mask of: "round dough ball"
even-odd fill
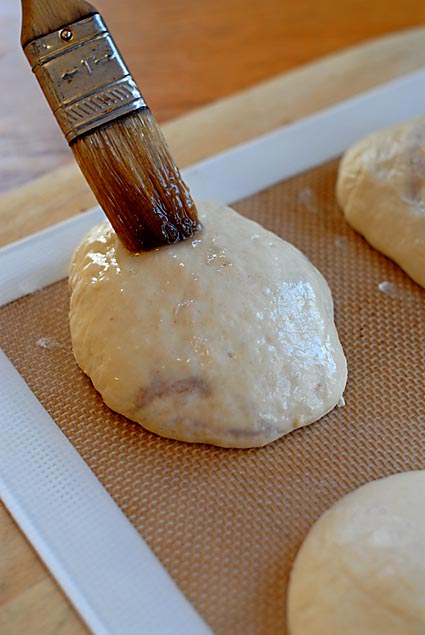
[[[337,186],[337,199],[349,224],[366,238],[371,245],[393,260],[415,281],[425,287],[425,116],[406,123],[379,131],[362,140],[346,152],[340,164]]]
[[[297,556],[291,576],[288,599],[289,635],[423,635],[425,631],[425,471],[414,471],[393,476],[369,483],[343,498],[321,517],[311,529]]]
[[[79,365],[88,375],[108,406],[160,435],[189,442],[205,442],[227,447],[249,447],[265,445],[295,428],[314,422],[335,406],[341,397],[346,382],[346,363],[333,321],[333,307],[330,291],[323,277],[298,250],[250,220],[217,203],[202,203],[197,205],[203,230],[184,242],[132,256],[123,248],[109,224],[105,223],[89,232],[75,253],[70,272],[71,303],[70,324],[74,354]]]

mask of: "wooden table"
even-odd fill
[[[179,117],[163,126],[177,162],[182,166],[343,99],[379,83],[425,64],[425,30],[416,30],[366,45],[293,71],[295,67],[373,37],[425,23],[425,6],[422,0],[405,0],[389,4],[381,0],[371,3],[348,0],[338,3],[333,0],[261,0],[123,0],[98,0],[97,7],[105,18],[137,82],[160,122]],[[0,192],[11,191],[0,198],[0,245],[87,208],[92,199],[74,168],[65,167],[73,160],[19,48],[19,12],[16,0],[0,0],[0,94]],[[4,508],[0,508],[0,632],[4,635],[77,635],[89,632]],[[266,80],[263,84],[235,97],[226,97]],[[212,102],[218,103],[191,114],[186,113]],[[60,166],[66,166],[52,175],[47,173]],[[35,183],[29,181],[42,175],[47,175]],[[268,80],[287,71],[291,73]]]

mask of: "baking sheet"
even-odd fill
[[[337,328],[348,360],[349,378],[345,397],[346,403],[315,424],[295,432],[263,449],[231,450],[175,442],[157,437],[106,408],[88,380],[76,367],[71,351],[67,320],[68,294],[65,280],[11,303],[0,310],[3,348],[28,385],[171,574],[181,590],[218,635],[255,635],[285,633],[285,600],[289,570],[298,547],[313,521],[341,495],[372,479],[400,471],[423,468],[425,406],[423,398],[424,385],[425,293],[395,265],[372,249],[348,227],[336,205],[334,194],[337,163],[333,162],[283,182],[234,206],[299,247],[326,276],[335,298]]]
[[[247,635],[285,633],[285,600],[289,569],[299,545],[313,521],[339,496],[370,480],[399,471],[424,468],[424,291],[407,278],[396,265],[373,250],[347,226],[335,202],[334,191],[337,162],[333,161],[289,179],[235,204],[236,208],[302,249],[327,278],[335,298],[337,326],[348,361],[349,379],[345,395],[346,403],[312,426],[297,431],[267,447],[250,450],[228,450],[202,445],[197,446],[161,439],[108,410],[72,360],[67,321],[67,284],[61,280],[0,308],[1,345],[32,391],[172,576],[189,601],[217,634]],[[30,242],[26,241],[6,251],[18,255]],[[9,437],[16,422],[9,420]],[[84,608],[73,598],[86,620]],[[317,130],[324,129],[319,117]]]
[[[227,203],[231,203],[338,156],[356,140],[378,129],[425,113],[425,71],[418,71],[382,85],[341,103],[212,157],[183,170],[184,181],[189,185],[194,198],[202,200],[217,200]],[[0,306],[23,295],[57,280],[66,275],[73,248],[88,229],[103,218],[102,210],[96,208],[62,222],[34,235],[0,249]]]

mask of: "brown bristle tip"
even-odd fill
[[[195,205],[177,167],[174,163],[164,138],[150,110],[146,108],[136,111],[97,128],[73,141],[71,147],[77,161],[97,200],[107,216],[124,246],[132,253],[137,253],[190,238],[200,226]]]

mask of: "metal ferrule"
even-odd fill
[[[70,142],[79,136],[117,118],[141,108],[147,107],[100,15],[95,14],[30,42],[24,50],[33,70],[66,138]]]

